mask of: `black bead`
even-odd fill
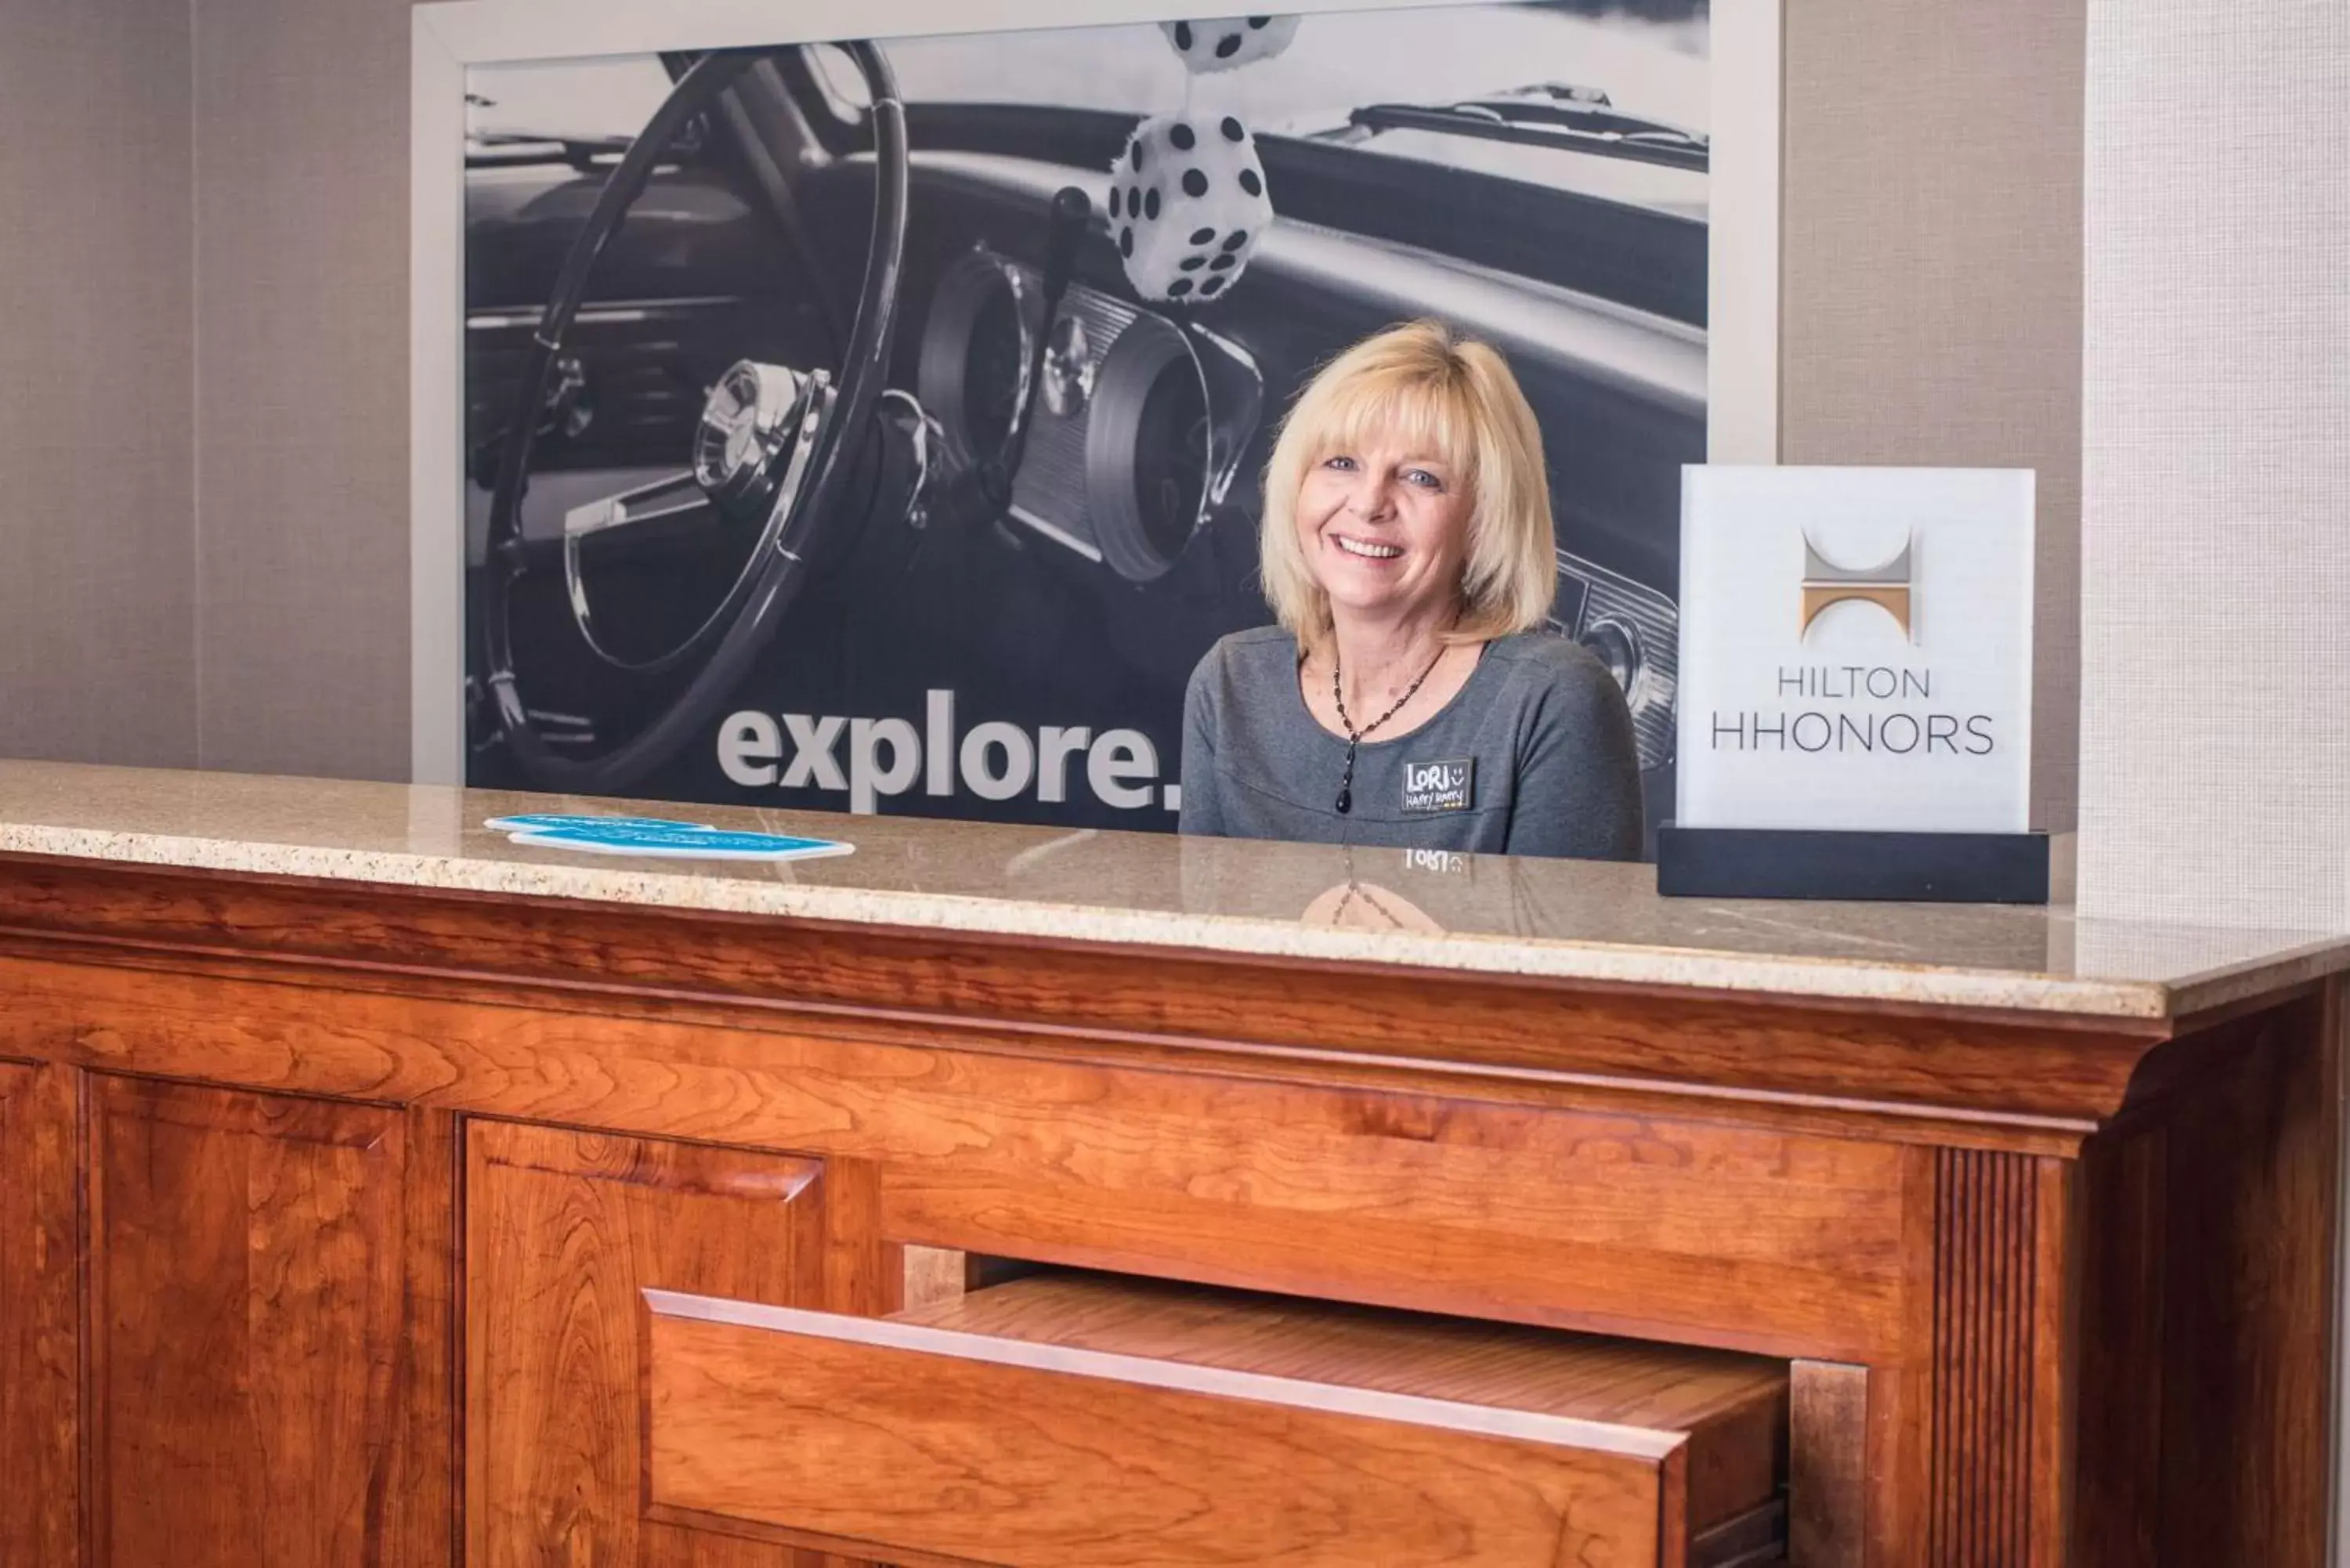
[[[1335,800],[1335,809],[1337,814],[1345,815],[1350,813],[1351,800],[1351,791],[1349,787],[1342,785]]]
[[[1191,196],[1196,198],[1205,195],[1209,187],[1209,182],[1204,173],[1197,168],[1186,170],[1182,177],[1183,190]],[[1243,182],[1246,182],[1247,173],[1244,170]]]
[[[1178,121],[1169,130],[1170,140],[1176,149],[1182,151],[1191,151],[1196,143],[1196,136],[1188,123]]]
[[[1243,169],[1239,174],[1239,182],[1246,192],[1253,197],[1261,195],[1263,188],[1261,178],[1253,169]]]

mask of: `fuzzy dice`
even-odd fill
[[[1161,27],[1172,47],[1192,73],[1203,74],[1231,70],[1279,54],[1290,44],[1297,30],[1300,17],[1290,16],[1261,16],[1162,23]]]
[[[1111,171],[1110,225],[1130,282],[1142,299],[1190,305],[1229,292],[1245,267],[1273,214],[1253,138],[1236,117],[1211,115],[1156,117],[1139,125]]]

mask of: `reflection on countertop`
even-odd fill
[[[0,761],[0,852],[1087,941],[1148,945],[1613,982],[2161,1020],[2350,967],[2350,936],[2075,919],[2070,909],[1660,899],[1651,867],[802,813],[209,773]],[[645,859],[520,845],[482,825],[491,817],[536,811],[650,815],[852,841],[851,856],[772,864]]]

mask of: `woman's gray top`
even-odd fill
[[[1563,637],[1536,631],[1489,642],[1463,687],[1433,718],[1404,734],[1367,738],[1359,744],[1347,814],[1335,810],[1347,744],[1312,717],[1300,690],[1297,643],[1279,628],[1261,628],[1225,636],[1201,660],[1188,684],[1180,779],[1180,830],[1190,834],[1591,858],[1637,859],[1642,847],[1642,807],[1637,747],[1628,709],[1613,678],[1586,649]]]

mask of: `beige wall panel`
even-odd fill
[[[129,0],[7,0],[0,10],[0,289],[8,318],[0,352],[0,755],[185,766],[196,761],[192,647],[188,29],[184,9]]]
[[[197,254],[199,650],[203,766],[243,770],[401,779],[408,772],[407,266],[409,0],[192,0]]]
[[[2084,645],[2083,811],[2078,895],[2083,909],[2289,928],[2350,926],[2350,8],[2340,1],[2090,0]]]
[[[2080,654],[2078,638],[2082,135],[2085,0],[1786,0],[1783,156],[1782,460],[1790,462],[2031,467],[2038,472],[2033,822],[2059,831],[2074,824]]]

